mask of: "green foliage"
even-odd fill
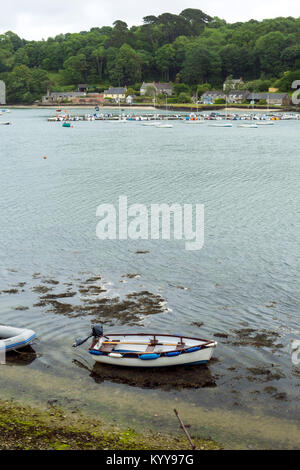
[[[208,83],[204,83],[202,84],[197,86],[196,92],[198,96],[199,97],[200,97],[206,92],[210,90],[211,90],[211,85]]]
[[[274,83],[274,87],[278,87],[280,92],[288,92],[292,90],[292,83],[295,81],[300,79],[300,68],[299,70],[291,71],[284,73],[282,77],[276,81]]]
[[[97,27],[78,33],[61,34],[43,41],[28,41],[9,31],[0,35],[0,79],[6,79],[8,91],[8,102],[12,103],[27,102],[41,98],[47,87],[58,90],[71,85],[75,90],[78,83],[83,82],[93,85],[95,89],[102,91],[109,86],[131,86],[138,94],[140,83],[156,81],[171,81],[175,83],[174,92],[176,99],[182,92],[190,96],[191,90],[199,96],[211,88],[221,88],[227,77],[242,78],[251,91],[267,91],[269,86],[276,86],[282,91],[290,91],[290,85],[294,79],[299,79],[300,61],[300,18],[278,18],[259,21],[252,20],[230,24],[217,17],[212,18],[201,10],[188,8],[178,14],[164,13],[157,16],[152,15],[145,17],[143,25],[130,27],[122,20],[115,21],[112,27]],[[36,78],[38,73],[41,77],[40,85]],[[20,71],[24,70],[24,77]]]
[[[191,103],[191,98],[189,94],[187,93],[181,92],[178,96],[178,103]]]
[[[214,103],[215,104],[226,104],[226,100],[221,98],[219,98],[215,100]]]
[[[243,85],[243,89],[248,90],[252,92],[267,92],[270,86],[271,87],[273,83],[273,80],[267,80],[257,79],[259,80],[255,80],[247,82]]]

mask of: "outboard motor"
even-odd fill
[[[102,325],[94,325],[92,329],[92,336],[95,338],[101,338],[103,335],[103,329]]]
[[[97,340],[103,336],[103,327],[100,325],[93,325],[92,330],[92,334],[87,337],[88,338],[82,339],[78,338],[73,345],[74,349],[75,348],[83,344],[89,339],[93,337],[95,341],[96,340]]]

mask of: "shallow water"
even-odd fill
[[[144,406],[151,410],[146,422],[155,428],[158,420],[173,422],[167,411],[179,402],[195,433],[209,432],[233,447],[238,446],[240,419],[250,440],[255,428],[251,423],[255,416],[265,434],[261,442],[272,447],[295,447],[299,442],[293,421],[299,418],[299,386],[300,366],[292,365],[290,341],[299,338],[299,230],[300,122],[276,122],[274,126],[252,129],[238,128],[235,122],[232,129],[187,125],[183,122],[174,122],[171,130],[142,126],[137,121],[119,125],[105,122],[78,122],[70,129],[61,128],[61,123],[48,123],[46,119],[54,110],[14,110],[11,114],[12,126],[0,126],[0,220],[0,323],[36,329],[39,338],[33,346],[36,354],[22,355],[22,367],[12,357],[9,365],[1,367],[1,382],[8,395],[23,387],[25,396],[37,399],[41,393],[46,402],[57,396],[72,401],[74,393],[80,409],[104,411],[131,425],[145,422]],[[74,338],[89,332],[90,321],[101,321],[109,331],[151,331],[176,333],[211,338],[219,334],[215,359],[209,367],[175,373],[169,377],[154,372],[148,380],[135,374],[95,368],[84,347],[75,351],[71,348]],[[100,241],[96,236],[96,207],[104,203],[118,204],[119,195],[127,195],[129,204],[188,203],[205,205],[205,243],[202,250],[190,252],[184,249],[184,241],[156,241],[146,240]],[[289,421],[291,426],[288,444],[280,431]],[[218,418],[225,415],[228,427],[220,434]],[[31,377],[34,384],[19,385],[20,378]],[[87,398],[88,389],[99,398],[99,404]],[[147,291],[139,298],[126,297],[136,291]],[[65,393],[59,380],[70,381]],[[80,385],[76,392],[71,388],[71,380]],[[230,422],[235,423],[229,439]],[[138,414],[132,411],[138,401]],[[48,296],[65,295],[54,299]],[[264,428],[263,423],[273,422]]]

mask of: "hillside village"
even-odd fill
[[[162,99],[170,104],[175,101],[181,104],[180,96],[174,94],[174,87],[172,83],[163,83],[157,82],[147,83],[143,82],[139,90],[134,90],[133,88],[125,86],[121,87],[110,87],[102,93],[96,92],[90,92],[88,84],[79,84],[76,91],[66,92],[60,91],[48,92],[42,98],[42,104],[47,105],[69,104],[76,105],[89,105],[102,106],[106,104],[126,104],[131,105],[141,103],[155,103]],[[256,93],[239,88],[245,83],[240,79],[234,79],[230,82],[224,82],[222,90],[209,90],[202,93],[189,96],[185,94],[185,103],[196,103],[205,105],[224,104],[237,104],[254,105],[261,104],[275,106],[287,106],[291,105],[291,100],[288,93],[278,93],[278,89],[271,89],[267,92],[263,93]]]

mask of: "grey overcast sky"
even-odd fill
[[[45,39],[60,33],[75,32],[86,30],[96,26],[108,26],[118,19],[125,21],[129,26],[142,24],[142,17],[149,15],[156,15],[166,12],[177,14],[186,8],[198,8],[210,15],[224,18],[227,22],[244,21],[252,18],[260,20],[266,18],[272,18],[280,16],[300,17],[300,0],[253,0],[249,1],[235,0],[147,0],[33,0],[7,0],[0,16],[0,34],[9,30],[13,31],[25,39]]]

